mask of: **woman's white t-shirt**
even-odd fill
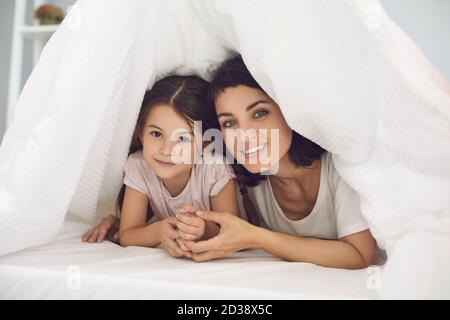
[[[320,179],[320,185],[317,200],[313,209],[308,216],[300,220],[294,221],[287,218],[282,211],[275,198],[269,179],[264,180],[257,187],[248,187],[248,194],[256,209],[263,226],[273,231],[280,232],[296,236],[333,240],[339,239],[348,235],[368,229],[368,225],[361,213],[359,196],[338,174],[335,169],[330,153],[327,152],[322,155]]]

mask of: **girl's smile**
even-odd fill
[[[171,162],[162,161],[157,159],[154,159],[160,166],[165,167],[172,167],[176,165],[175,163]]]

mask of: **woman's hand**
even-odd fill
[[[196,206],[190,205],[185,205],[176,216],[177,220],[177,229],[182,241],[193,241],[201,239],[205,233],[206,221],[194,214],[197,210]]]
[[[177,230],[177,219],[174,217],[168,217],[158,223],[160,223],[159,234],[159,239],[163,247],[171,256],[176,257],[185,257],[192,258],[192,254],[188,248],[184,247],[183,243],[179,240],[180,238],[179,232]]]
[[[82,241],[90,243],[97,242],[102,242],[105,238],[108,232],[112,231],[112,236],[110,240],[117,243],[119,238],[118,230],[119,224],[119,219],[112,215],[108,215],[102,219],[100,223],[87,231],[82,237]]]
[[[253,247],[253,238],[255,227],[239,217],[227,213],[223,213],[203,211],[196,211],[197,216],[205,220],[214,222],[220,225],[220,234],[208,240],[196,242],[192,241],[184,241],[185,245],[193,252],[192,259],[198,262],[205,261],[227,256],[235,252],[244,249]]]

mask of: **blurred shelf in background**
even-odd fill
[[[25,36],[32,38],[33,37],[51,36],[57,29],[60,25],[46,25],[44,26],[23,26],[23,27],[19,29],[19,32]]]
[[[22,75],[24,59],[24,43],[26,38],[32,40],[32,61],[34,67],[38,61],[42,51],[46,43],[53,34],[58,28],[60,24],[48,25],[39,25],[37,20],[34,20],[34,24],[27,23],[27,17],[31,8],[33,17],[36,9],[46,2],[43,0],[15,0],[11,51],[10,70],[8,88],[8,97],[6,115],[6,129],[12,122],[13,110],[22,89]],[[32,1],[32,6],[27,6],[28,2]]]

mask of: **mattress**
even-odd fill
[[[47,244],[23,250],[0,257],[0,299],[7,299],[251,299],[375,299],[378,292],[369,285],[372,274],[369,269],[357,270],[344,270],[321,267],[307,263],[286,262],[260,250],[245,250],[224,259],[200,263],[185,259],[177,259],[170,257],[162,248],[122,247],[110,242],[91,244],[80,242],[80,236],[90,225],[77,221],[65,221],[62,230],[54,240]]]

